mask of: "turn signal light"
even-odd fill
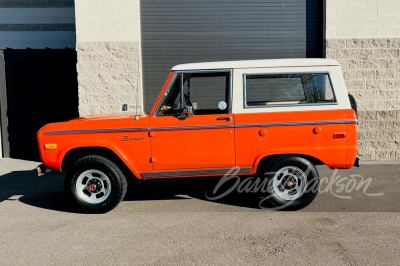
[[[56,150],[57,148],[57,144],[45,144],[45,150]]]
[[[346,133],[334,133],[333,138],[336,139],[341,139],[346,138]]]

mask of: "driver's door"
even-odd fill
[[[230,112],[231,76],[231,70],[220,70],[220,71],[188,72],[177,72],[154,114],[150,119],[150,129],[152,153],[152,163],[154,172],[169,172],[161,176],[179,176],[179,171],[184,175],[190,175],[190,170],[198,170],[202,173],[207,174],[217,173],[223,169],[228,169],[235,166],[234,127],[233,116]],[[183,117],[182,113],[184,106],[193,106],[193,115]],[[199,171],[195,173],[199,176]]]

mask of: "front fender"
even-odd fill
[[[112,145],[106,145],[98,143],[91,143],[93,144],[89,144],[82,146],[78,147],[72,146],[65,148],[60,155],[57,161],[57,170],[61,171],[63,162],[68,152],[75,150],[73,149],[86,148],[103,148],[108,150],[114,153],[131,171],[136,177],[140,178],[140,175],[138,170],[136,166],[130,162],[126,155],[119,149],[115,149]]]
[[[65,135],[61,138],[56,136],[48,135],[50,136],[45,136],[45,140],[41,141],[44,143],[57,143],[57,150],[43,150],[43,157],[47,159],[43,163],[50,169],[61,171],[62,169],[62,164],[65,157],[68,152],[77,148],[83,148],[96,147],[108,149],[121,159],[121,160],[132,172],[136,176],[140,179],[140,169],[142,172],[151,171],[151,165],[149,161],[150,155],[150,143],[148,137],[144,139],[145,133],[140,133],[139,141],[120,141],[124,137],[120,134],[115,136],[110,136],[106,138],[95,137],[87,135],[83,136],[74,135]]]

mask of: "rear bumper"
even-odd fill
[[[355,167],[359,167],[359,159],[360,158],[356,157],[354,164]]]

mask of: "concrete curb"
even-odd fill
[[[385,164],[400,164],[400,160],[392,160],[376,161],[364,161],[360,160],[360,165],[376,164],[380,165]]]

